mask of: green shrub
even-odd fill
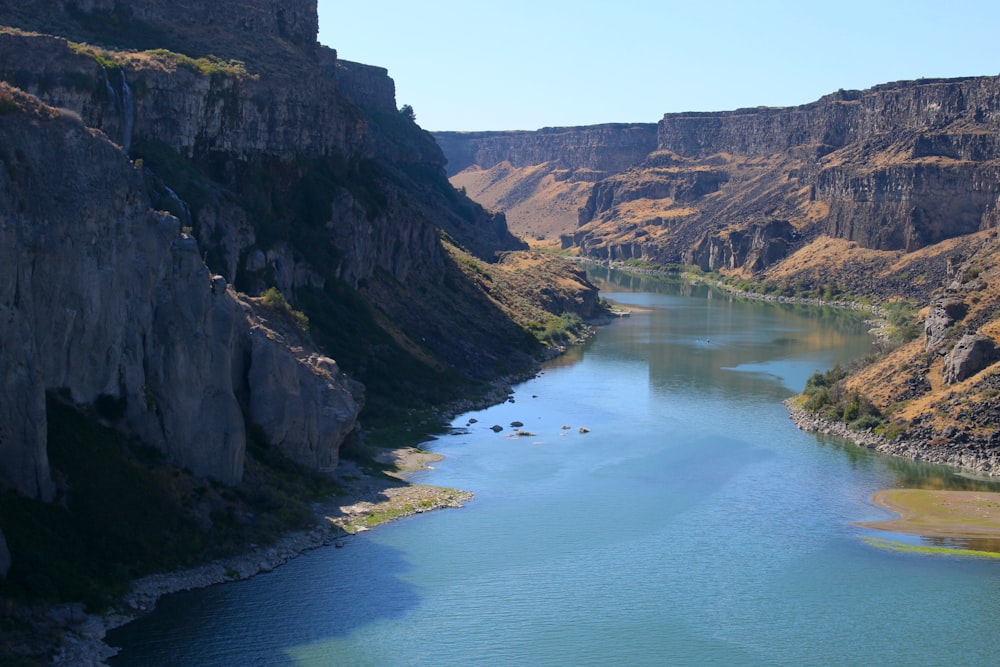
[[[831,402],[829,389],[825,387],[822,387],[817,390],[809,394],[804,406],[808,410],[812,412],[816,412]]]
[[[869,414],[860,417],[851,422],[849,426],[853,430],[858,431],[862,431],[870,429],[875,429],[882,425],[882,419],[874,415]]]
[[[178,67],[186,69],[194,73],[205,76],[220,76],[238,78],[248,78],[249,74],[243,62],[238,60],[224,60],[213,55],[195,58],[161,48],[152,50],[148,52]]]
[[[303,312],[293,309],[280,290],[276,287],[272,286],[265,291],[262,295],[262,304],[267,307],[281,313],[302,330],[308,330],[309,324],[308,318]]]
[[[889,440],[895,440],[904,435],[907,430],[908,426],[904,421],[892,421],[891,422],[885,423],[880,427],[876,428],[876,433]]]
[[[888,325],[887,335],[893,342],[904,343],[913,340],[921,334],[921,328],[916,319],[916,307],[911,301],[903,300],[886,304],[884,308],[886,312]]]
[[[532,330],[539,341],[547,345],[554,346],[566,345],[583,335],[586,329],[586,325],[579,316],[574,313],[564,313],[558,316],[552,316],[542,325],[534,324]]]
[[[858,391],[846,392],[844,385],[844,381],[848,375],[848,370],[839,364],[824,373],[818,371],[808,378],[803,394],[805,398],[803,405],[805,409],[814,412],[824,411],[824,418],[830,421],[841,421],[853,425],[859,423],[865,424],[860,428],[873,428],[883,422],[882,415],[876,406],[865,396]]]

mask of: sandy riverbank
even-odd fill
[[[989,492],[906,489],[891,489],[878,492],[872,497],[873,503],[900,515],[894,520],[860,523],[861,526],[887,531],[937,537],[1000,538],[1000,493]]]
[[[53,665],[101,666],[118,651],[104,642],[106,632],[151,612],[160,597],[172,593],[246,579],[271,570],[310,550],[325,546],[348,546],[352,535],[403,517],[443,508],[460,507],[474,497],[472,493],[454,489],[409,483],[406,478],[409,473],[426,468],[443,457],[411,447],[383,451],[375,459],[380,463],[394,467],[394,471],[383,474],[369,474],[353,461],[342,460],[334,475],[344,489],[343,494],[315,506],[317,521],[312,529],[291,533],[274,544],[256,547],[245,553],[186,570],[148,576],[133,582],[128,593],[113,611],[100,616],[82,614],[82,605],[75,605],[67,612],[75,619],[63,636],[64,642],[60,652],[53,661]]]

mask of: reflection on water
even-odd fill
[[[956,549],[977,551],[995,553],[1000,553],[1000,539],[994,538],[968,537],[930,536],[920,536],[924,543],[929,546],[951,549]]]
[[[979,483],[938,467],[895,459],[797,430],[779,401],[801,390],[811,373],[865,354],[872,346],[862,321],[799,308],[742,302],[700,286],[615,276],[619,287],[606,286],[612,299],[637,306],[633,315],[602,328],[596,337],[517,389],[513,401],[458,417],[454,431],[425,446],[446,457],[416,480],[475,492],[467,507],[404,520],[352,538],[345,548],[318,550],[255,580],[169,599],[158,613],[110,636],[127,650],[113,664],[122,665],[697,665],[993,665],[1000,648],[994,620],[1000,616],[1000,580],[996,562],[895,552],[870,546],[857,522],[886,520],[890,514],[869,501],[882,488],[919,485],[965,488]],[[536,437],[510,438],[489,428],[517,420]]]
[[[830,447],[842,451],[852,465],[859,467],[874,465],[882,466],[894,473],[894,488],[908,488],[932,490],[940,490],[1000,492],[1000,479],[985,476],[978,477],[969,471],[897,457],[883,456],[865,448],[860,447],[831,436],[816,434],[815,436],[820,445]]]

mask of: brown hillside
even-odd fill
[[[557,244],[561,235],[571,232],[577,226],[579,210],[586,201],[594,182],[602,173],[584,170],[572,171],[552,166],[548,163],[518,168],[505,161],[486,170],[475,166],[467,168],[450,179],[455,188],[464,189],[471,198],[489,209],[505,212],[510,230],[533,244]]]

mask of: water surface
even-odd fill
[[[474,491],[477,497],[464,508],[414,517],[350,538],[346,548],[318,550],[253,580],[167,597],[155,614],[111,634],[110,642],[126,649],[113,665],[992,665],[1000,648],[1000,564],[985,560],[894,552],[871,547],[855,522],[887,518],[869,499],[880,488],[915,485],[960,486],[969,482],[945,469],[892,459],[796,430],[780,401],[802,389],[810,373],[867,353],[872,345],[863,323],[831,311],[744,302],[701,288],[663,281],[632,280],[604,286],[606,296],[635,308],[633,315],[602,329],[594,340],[549,365],[540,376],[516,388],[513,401],[455,419],[454,432],[425,446],[448,457],[417,480]],[[515,419],[535,436],[510,437]]]

